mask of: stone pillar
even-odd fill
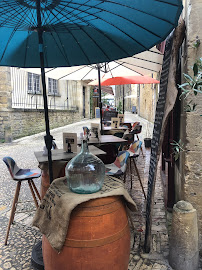
[[[10,71],[10,67],[0,67],[0,142],[11,142],[12,138],[11,116],[12,106],[12,91],[11,84]]]
[[[198,232],[197,217],[196,211],[190,203],[185,201],[180,201],[174,205],[173,212],[172,224],[170,242],[169,262],[171,266],[174,270],[198,270],[199,256]]]

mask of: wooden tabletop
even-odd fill
[[[74,157],[80,152],[81,148],[81,147],[78,146],[77,149],[77,153],[69,153],[63,151],[65,150],[61,149],[56,149],[51,151],[52,153],[52,161],[56,161],[63,160],[67,161],[73,158]],[[34,152],[36,158],[39,163],[49,162],[48,161],[48,156],[44,156],[43,153],[43,151],[38,151],[40,152]],[[89,150],[92,154],[96,155],[107,154],[104,151],[92,145],[89,145]]]
[[[127,142],[127,140],[111,135],[102,135],[99,137],[99,141],[98,139],[94,137],[90,137],[89,141],[88,142],[89,145],[100,144],[117,143],[122,143]],[[81,145],[81,142],[80,138],[77,138],[77,144],[80,145]]]

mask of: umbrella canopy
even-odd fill
[[[182,8],[181,0],[164,0],[160,1],[152,0],[142,1],[144,0],[113,0],[115,1],[91,0],[88,1],[80,0],[0,0],[0,35],[1,39],[0,54],[0,65],[6,66],[29,67],[41,67],[39,52],[43,49],[44,53],[44,67],[56,67],[82,65],[87,64],[107,62],[112,60],[124,58],[149,49],[164,40],[177,24]],[[38,35],[39,30],[43,33],[43,45],[39,46]],[[37,14],[36,3],[40,6],[41,22],[39,26],[38,22],[39,14]]]
[[[150,77],[146,76],[128,76],[124,77],[117,77],[106,79],[102,79],[101,81],[101,85],[106,85],[104,86],[113,85],[117,85],[134,84],[151,84],[160,83],[159,81]],[[91,82],[90,81],[89,85],[98,85],[98,81],[96,80]]]
[[[0,0],[0,65],[5,66],[28,67],[34,67],[41,68],[46,128],[46,136],[45,140],[48,151],[50,182],[53,180],[51,156],[52,138],[49,126],[47,97],[46,93],[45,72],[44,68],[70,66],[107,62],[117,59],[131,56],[135,54],[149,49],[164,40],[177,24],[179,16],[182,10],[182,5],[181,0],[163,0],[159,1],[153,0],[112,0],[87,0]],[[100,76],[100,67],[97,72]]]
[[[117,60],[100,64],[100,72],[102,78],[107,78],[120,76],[130,76],[147,75],[153,72],[158,72],[161,70],[163,59],[163,55],[155,46],[149,50],[135,55],[134,56]],[[51,78],[58,80],[60,79],[65,80],[96,80],[98,72],[97,70],[98,68],[96,64],[92,65],[83,65],[79,66],[67,67],[49,68],[45,69],[46,75]],[[41,73],[40,69],[34,68],[23,69],[29,72],[39,74]]]

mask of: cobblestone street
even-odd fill
[[[33,246],[41,239],[41,234],[37,229],[31,226],[32,218],[33,213],[16,214],[14,225],[11,226],[10,234],[8,240],[8,245],[4,247],[4,243],[10,210],[16,186],[14,181],[11,180],[6,167],[2,160],[3,157],[8,155],[14,158],[19,166],[23,168],[30,167],[34,168],[38,166],[37,161],[34,155],[34,151],[38,151],[42,150],[44,144],[43,139],[43,134],[38,134],[33,136],[17,140],[10,144],[0,144],[0,188],[1,192],[0,205],[0,220],[1,224],[0,239],[0,270],[4,269],[17,270],[30,270],[34,269],[31,264],[31,254]],[[126,187],[131,196],[136,203],[138,208],[137,212],[131,214],[135,229],[131,229],[131,249],[130,260],[128,270],[172,270],[167,261],[168,251],[168,237],[166,225],[166,218],[163,200],[163,193],[159,173],[156,184],[153,216],[152,237],[152,243],[151,252],[147,254],[143,252],[144,237],[145,229],[145,209],[146,203],[138,180],[135,174],[133,178],[133,190],[130,189],[130,179],[128,170],[126,182]],[[62,132],[76,132],[79,134],[82,130],[82,126],[89,125],[92,120],[87,120],[57,129],[51,132],[59,148],[62,148]],[[137,163],[143,183],[146,192],[147,186],[150,155],[150,149],[145,149],[143,144],[143,148],[144,158],[141,153]],[[152,125],[148,125],[146,121],[133,114],[126,114],[127,119],[133,121],[140,121],[143,126],[143,130],[141,134],[140,139],[142,140],[148,130],[152,133]],[[20,199],[32,198],[27,184],[23,182]],[[26,207],[34,209],[32,203],[28,203]],[[36,181],[38,188],[40,188],[40,180]],[[98,122],[95,118],[93,121]]]

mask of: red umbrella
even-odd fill
[[[124,76],[122,77],[114,77],[106,79],[102,79],[101,82],[100,82],[102,86],[114,85],[118,85],[135,84],[156,84],[161,82],[157,80],[152,78],[153,77],[145,76]],[[95,80],[91,82],[90,81],[89,85],[98,85],[99,83],[97,80]],[[124,112],[124,88],[123,90],[123,114]],[[101,131],[102,129],[102,123],[101,125]]]
[[[159,83],[161,82],[157,80],[147,76],[125,76],[123,77],[115,77],[106,79],[102,79],[101,81],[101,85],[105,86],[112,85],[117,85],[134,84],[152,84]],[[89,85],[98,85],[98,81],[96,80],[95,80],[91,82],[90,81]]]

